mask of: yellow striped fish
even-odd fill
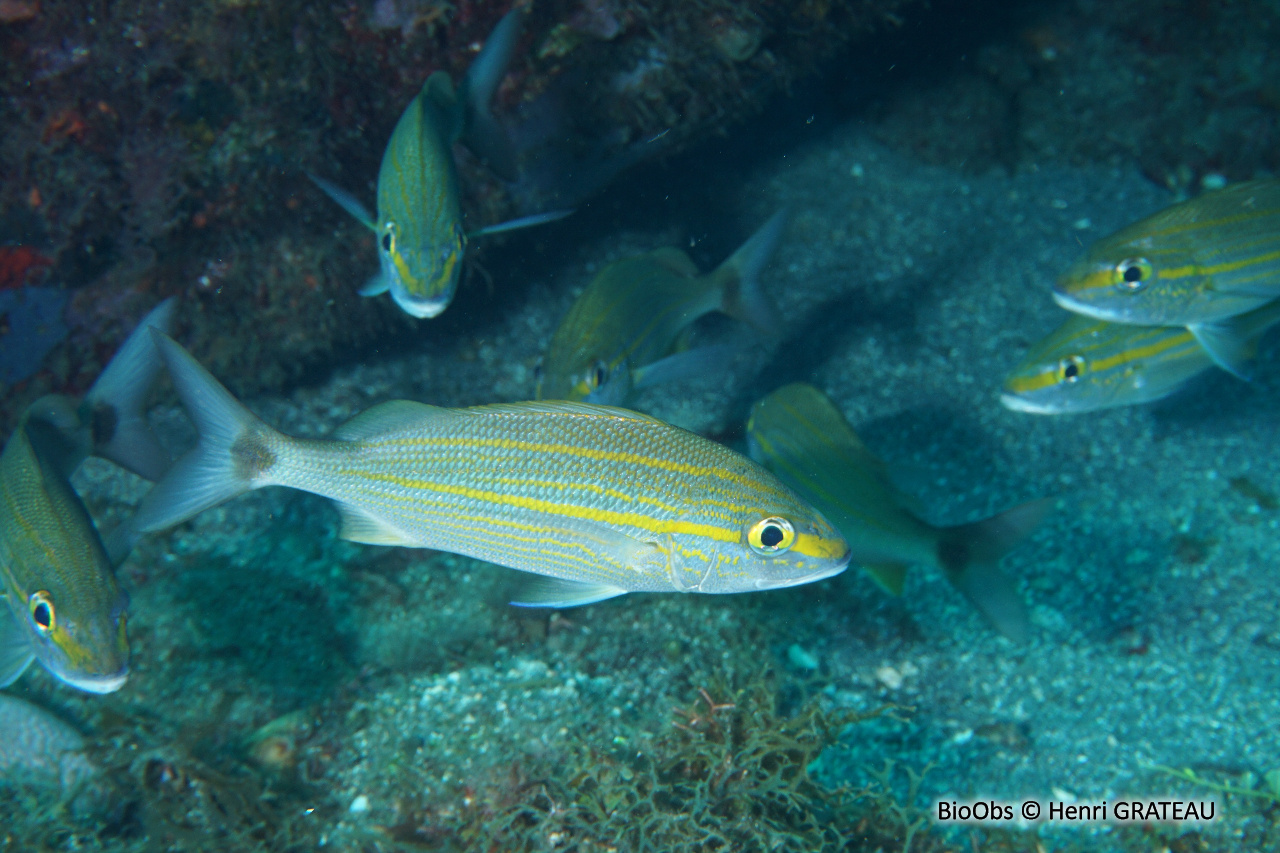
[[[51,458],[57,454],[57,437],[43,424],[34,421],[17,428],[0,457],[0,568],[5,606],[0,607],[0,688],[17,679],[34,659],[69,686],[103,694],[118,689],[127,678],[129,649],[126,630],[127,597],[118,585],[105,549],[83,504]]]
[[[139,531],[160,530],[249,489],[281,484],[335,500],[343,516],[342,536],[353,541],[450,551],[554,579],[520,603],[551,607],[584,604],[635,591],[726,593],[780,588],[820,580],[845,569],[850,547],[828,522],[771,474],[723,446],[639,413],[589,404],[524,403],[450,410],[402,400],[381,404],[349,421],[329,440],[302,440],[280,434],[253,416],[175,342],[157,334],[173,380],[200,433],[200,443],[146,496],[134,520]]]
[[[1181,326],[1142,326],[1110,323],[1074,314],[1057,329],[1035,345],[1005,379],[1001,401],[1009,409],[1036,414],[1058,414],[1082,412],[1146,403],[1165,397],[1181,388],[1187,381],[1214,365],[1215,361],[1188,328]],[[1251,357],[1262,334],[1280,320],[1280,299],[1252,311],[1221,322],[1221,326],[1244,345],[1242,356]]]
[[[1046,501],[1029,502],[982,521],[955,526],[934,526],[907,509],[909,501],[891,485],[883,462],[866,448],[837,408],[821,391],[805,383],[784,386],[754,404],[747,426],[750,455],[781,478],[827,517],[851,545],[851,560],[863,566],[882,588],[894,595],[901,594],[908,565],[922,564],[936,567],[977,606],[998,630],[1017,642],[1026,640],[1030,629],[1025,608],[1010,579],[998,567],[1001,557],[1038,525],[1049,505]]]
[[[451,146],[461,138],[493,167],[509,171],[515,168],[504,135],[488,111],[488,103],[501,80],[521,30],[523,11],[517,7],[502,18],[456,91],[447,72],[434,72],[400,118],[385,149],[378,176],[376,220],[354,195],[311,173],[311,180],[377,236],[381,271],[359,292],[366,297],[388,292],[406,313],[418,318],[435,317],[447,307],[456,292],[467,238],[541,224],[568,215],[568,210],[530,216],[470,232],[463,231],[458,176]]]
[[[1104,321],[1153,326],[1188,326],[1221,366],[1232,371],[1241,358],[1242,343],[1214,326],[1221,320],[1252,310],[1280,296],[1280,178],[1239,183],[1165,209],[1095,243],[1055,284],[1055,299],[1066,309]]]
[[[703,276],[683,250],[664,248],[612,263],[599,272],[578,298],[554,334],[540,369],[536,394],[539,399],[585,400],[602,404],[623,405],[632,390],[700,374],[733,356],[733,350],[717,346],[680,351],[680,338],[700,316],[719,310],[771,333],[779,328],[777,316],[759,283],[759,273],[773,253],[786,222],[785,212],[778,212],[713,273]]]
[[[129,651],[126,629],[127,598],[114,576],[113,565],[126,555],[134,539],[129,531],[114,541],[114,561],[68,479],[89,452],[108,458],[145,476],[160,476],[168,460],[151,433],[142,407],[159,365],[149,329],[168,327],[174,303],[169,299],[147,316],[115,356],[79,405],[65,397],[49,396],[41,399],[28,410],[0,456],[0,623],[0,688],[15,681],[35,659],[62,682],[86,691],[104,693],[118,689],[127,678]]]

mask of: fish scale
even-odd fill
[[[450,410],[401,400],[380,405],[354,418],[329,440],[295,439],[276,432],[248,412],[178,345],[163,337],[160,345],[183,400],[201,430],[201,443],[146,497],[134,521],[142,532],[164,528],[245,490],[275,484],[334,499],[344,514],[343,536],[355,541],[450,551],[588,588],[556,603],[581,603],[631,591],[735,592],[788,586],[830,576],[847,565],[849,546],[821,514],[767,471],[725,447],[646,415],[606,406],[566,403],[521,403]],[[785,546],[762,544],[758,533],[767,526]]]

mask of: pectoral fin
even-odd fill
[[[389,279],[380,272],[370,278],[367,283],[358,290],[358,294],[363,297],[371,297],[380,295],[389,291],[390,285]]]
[[[1210,356],[1217,365],[1243,380],[1251,379],[1252,367],[1250,363],[1256,354],[1257,346],[1257,336],[1246,337],[1236,324],[1231,323],[1230,319],[1222,322],[1189,325],[1188,329]]]
[[[626,594],[629,590],[602,584],[572,581],[538,576],[528,581],[518,593],[518,599],[510,602],[513,606],[523,607],[564,608],[582,606]]]
[[[4,596],[0,596],[0,688],[6,687],[20,677],[35,657],[30,641],[10,609]]]
[[[373,216],[364,205],[351,194],[332,183],[310,172],[305,172],[310,180],[314,183],[334,201],[366,227],[377,233],[377,227]]]
[[[723,344],[703,346],[670,355],[635,370],[632,375],[634,388],[638,390],[666,383],[696,378],[725,369],[739,351],[738,346]]]
[[[548,223],[562,219],[574,213],[575,209],[560,209],[522,217],[478,229],[467,233],[468,239],[516,230]]]

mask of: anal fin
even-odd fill
[[[861,566],[883,590],[894,596],[901,596],[904,588],[908,565],[900,562],[883,562],[881,563],[865,563]]]
[[[383,520],[373,516],[362,510],[347,504],[339,504],[341,520],[340,538],[357,543],[406,547],[421,547],[420,543]]]
[[[1231,322],[1234,318],[1228,318],[1228,321],[1189,325],[1188,329],[1216,364],[1239,378],[1247,380],[1251,379],[1251,362],[1257,352],[1257,336],[1248,337],[1244,335],[1238,325]]]
[[[518,599],[510,602],[514,607],[565,608],[587,605],[625,594],[628,590],[604,584],[564,580],[557,578],[538,576],[528,581],[518,593]]]

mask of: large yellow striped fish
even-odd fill
[[[681,350],[680,338],[700,316],[719,310],[768,332],[778,331],[778,318],[761,287],[758,276],[777,245],[786,222],[785,212],[778,212],[714,272],[703,276],[683,250],[664,248],[612,263],[600,271],[577,299],[553,336],[541,366],[536,394],[539,399],[584,400],[622,406],[633,390],[704,373],[734,355],[733,350],[719,345]]]
[[[149,329],[168,326],[173,306],[172,300],[162,303],[135,330],[79,405],[64,397],[45,397],[32,406],[0,455],[0,627],[0,688],[15,681],[35,659],[62,682],[86,691],[101,693],[117,690],[127,678],[129,649],[126,632],[127,596],[118,584],[112,566],[126,555],[133,542],[131,530],[117,539],[111,556],[68,478],[88,453],[104,456],[145,476],[159,476],[167,465],[167,458],[149,431],[143,409],[146,393],[160,367]]]
[[[519,603],[549,606],[584,604],[635,591],[726,593],[780,588],[820,580],[845,569],[850,547],[823,517],[762,467],[718,444],[636,412],[587,404],[530,402],[451,410],[398,400],[374,407],[345,424],[330,441],[286,437],[254,417],[174,341],[157,335],[176,388],[201,433],[200,442],[143,501],[134,520],[140,532],[163,529],[246,490],[272,485],[292,487],[334,499],[343,515],[342,536],[354,541],[451,551],[553,579]]]
[[[1280,296],[1280,178],[1239,183],[1165,209],[1095,243],[1055,284],[1055,299],[1066,309],[1104,321],[1153,326],[1187,326],[1219,365],[1234,372],[1243,357],[1244,343],[1216,325],[1220,320],[1252,310]]]
[[[1072,315],[1060,327],[1035,345],[1005,379],[1001,401],[1009,409],[1036,414],[1057,414],[1081,412],[1152,402],[1175,392],[1189,380],[1214,365],[1214,360],[1190,330],[1182,326],[1144,326],[1110,323],[1079,315]],[[1219,324],[1245,345],[1244,356],[1251,356],[1261,335],[1280,320],[1280,299],[1252,311],[1223,321]]]
[[[908,565],[922,564],[936,567],[979,608],[998,630],[1017,642],[1027,639],[1030,628],[1025,608],[1010,579],[998,568],[1001,557],[1038,525],[1049,505],[1044,501],[1031,501],[979,522],[953,526],[937,526],[924,521],[907,508],[909,501],[891,485],[883,463],[866,448],[837,408],[819,389],[797,382],[783,387],[755,403],[747,425],[750,454],[822,511],[852,546],[851,561],[861,564],[883,589],[895,595],[901,594]]]
[[[568,210],[532,215],[474,231],[464,232],[457,171],[451,147],[461,138],[499,171],[515,169],[504,135],[488,111],[488,103],[501,80],[520,31],[524,12],[518,7],[502,18],[456,90],[446,72],[434,72],[401,116],[385,149],[378,176],[376,219],[352,194],[313,174],[308,175],[326,194],[377,235],[381,271],[359,293],[371,297],[387,292],[404,311],[417,318],[432,318],[447,308],[456,290],[468,238],[549,222],[569,214]]]

